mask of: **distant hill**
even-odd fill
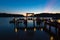
[[[52,17],[54,19],[60,19],[60,13],[53,14],[51,13],[41,13],[39,14],[35,14],[34,17]]]
[[[34,14],[34,17],[51,17],[56,18],[60,18],[60,13],[53,14],[51,13],[40,13],[38,14]],[[20,14],[12,14],[4,13],[0,13],[0,17],[26,17],[24,15]],[[32,17],[32,16],[33,15],[29,16]]]
[[[34,17],[60,17],[60,13],[53,14],[51,13],[41,13],[39,14],[35,14]]]
[[[0,13],[0,17],[25,17],[23,15],[19,14],[10,14],[4,13]]]

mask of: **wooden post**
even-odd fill
[[[51,30],[51,26],[49,24],[49,33]]]
[[[16,27],[16,23],[15,16],[13,20],[14,24],[14,27]]]
[[[33,25],[35,28],[35,20],[33,18]]]
[[[34,13],[26,13],[26,21],[27,21],[29,16],[27,15],[32,14],[32,18],[34,27],[35,27],[35,22],[34,17]]]
[[[51,30],[51,22],[49,18],[49,33]]]
[[[46,30],[46,22],[44,20],[44,30]]]
[[[32,14],[33,16],[32,15],[33,21],[33,25],[35,28],[35,25],[34,14]]]
[[[58,40],[60,40],[60,28],[58,28]],[[59,25],[59,27],[60,27],[60,26]]]
[[[27,27],[27,26],[28,14],[26,14],[26,29]]]

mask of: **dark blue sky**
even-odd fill
[[[37,13],[44,12],[60,12],[60,0],[0,0],[0,12],[13,13],[22,13],[20,14],[24,13],[31,12]]]

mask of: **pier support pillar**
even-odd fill
[[[34,17],[34,13],[26,13],[26,22],[28,19],[28,17],[32,16],[33,24],[35,28],[35,22]],[[27,24],[26,25],[27,27]]]
[[[44,20],[44,30],[46,30],[46,26],[47,26],[46,22]]]
[[[51,26],[49,24],[49,33],[51,30]]]
[[[33,25],[35,28],[35,20],[33,18]]]
[[[58,40],[60,40],[60,28],[58,28]]]

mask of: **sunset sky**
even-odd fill
[[[53,14],[53,12],[57,13],[55,12],[59,13],[60,11],[60,0],[0,0],[0,12],[10,13],[14,13],[17,14],[15,13],[19,14],[23,14],[28,12],[29,14],[29,12],[32,13],[37,13],[48,12],[52,12]]]

